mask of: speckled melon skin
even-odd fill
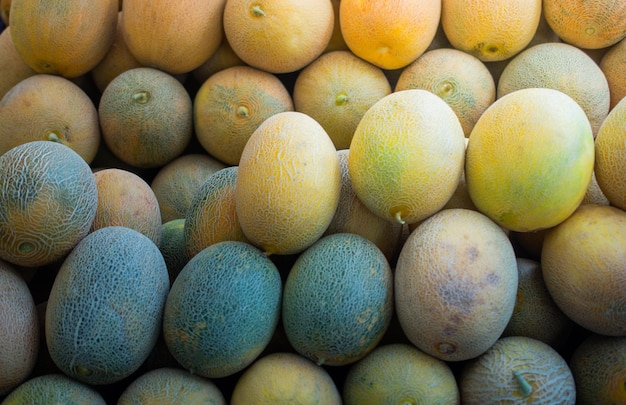
[[[272,261],[257,248],[245,242],[233,241],[224,241],[209,246],[192,258],[174,281],[166,303],[163,322],[163,331],[166,344],[175,359],[186,369],[195,374],[209,378],[219,378],[231,375],[245,368],[257,358],[269,342],[278,324],[282,291],[282,284],[278,270]]]
[[[226,405],[227,403],[222,393],[216,384],[210,380],[190,373],[185,370],[169,367],[164,367],[149,371],[132,381],[122,393],[118,399],[117,405],[160,404],[187,404]]]
[[[101,395],[91,387],[85,384],[72,379],[65,375],[56,373],[35,377],[25,382],[19,386],[7,396],[1,404],[4,405],[20,405],[27,404],[50,405],[83,405],[87,404],[92,405],[106,405],[105,401]]]
[[[17,146],[0,156],[0,259],[25,267],[35,267],[49,264],[64,257],[88,232],[96,214],[98,198],[95,179],[88,164],[75,152],[67,146],[49,141],[34,141]]]
[[[369,240],[359,235],[348,233],[338,233],[323,237],[300,255],[291,269],[285,283],[282,309],[283,323],[289,342],[301,354],[319,364],[340,366],[355,362],[374,349],[384,334],[390,322],[393,310],[393,281],[390,266],[383,253]]]
[[[4,261],[0,261],[0,393],[0,397],[6,394],[26,380],[34,368],[39,348],[39,326],[35,304],[27,284],[14,267]]]
[[[143,234],[129,228],[114,226],[95,230],[81,241],[62,264],[53,284],[48,301],[45,320],[46,341],[51,357],[57,366],[68,376],[89,384],[108,384],[116,382],[126,377],[136,370],[149,355],[159,336],[163,310],[169,287],[169,279],[166,264],[157,246]]]

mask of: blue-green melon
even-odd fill
[[[48,350],[53,361],[67,375],[79,381],[91,384],[110,384],[121,380],[136,371],[153,349],[160,332],[163,311],[169,288],[169,279],[165,261],[157,246],[149,238],[137,231],[125,227],[113,226],[99,229],[86,236],[74,249],[61,266],[51,288],[45,316],[45,333]]]
[[[283,323],[288,340],[297,352],[319,364],[339,366],[355,362],[366,355],[380,342],[390,323],[393,311],[393,283],[390,265],[382,251],[371,241],[357,234],[339,233],[322,237],[299,256],[289,272],[284,287],[282,310]]]
[[[22,405],[26,404],[49,405],[106,405],[106,402],[99,392],[89,385],[79,382],[63,374],[57,373],[52,373],[31,378],[20,385],[7,396],[0,404],[3,405]]]
[[[195,374],[209,378],[217,378],[229,376],[245,368],[258,357],[270,341],[279,321],[282,286],[280,275],[276,266],[262,251],[248,243],[237,241],[223,241],[207,247],[192,258],[183,269],[174,282],[166,302],[163,324],[165,341],[173,356],[182,367]]]

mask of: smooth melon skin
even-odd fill
[[[202,377],[194,375],[185,370],[169,367],[163,367],[146,372],[131,382],[118,398],[117,405],[150,404],[154,405],[185,404],[226,405],[227,403],[221,391],[212,381]]]
[[[393,310],[393,281],[390,266],[384,255],[374,243],[357,234],[339,233],[323,237],[300,255],[289,272],[283,291],[282,319],[287,338],[297,352],[321,365],[341,366],[352,363],[362,358],[380,342],[390,323]]]
[[[46,342],[53,361],[65,374],[79,381],[93,385],[109,384],[119,381],[136,371],[151,352],[159,336],[164,305],[169,289],[169,279],[166,264],[157,246],[143,234],[126,227],[112,226],[94,231],[80,242],[62,264],[52,286],[46,310],[45,323]]]
[[[26,380],[34,369],[38,355],[40,332],[36,308],[33,297],[26,282],[15,267],[8,263],[0,260],[0,359],[2,359],[2,367],[0,367],[0,396],[6,395],[13,389]]]
[[[258,357],[269,342],[278,324],[282,291],[282,283],[277,267],[262,251],[247,243],[236,241],[224,241],[209,246],[193,257],[183,269],[174,282],[166,303],[163,322],[163,332],[166,344],[173,356],[182,367],[197,375],[209,378],[219,378],[229,376],[244,369]]]
[[[88,164],[72,149],[62,144],[46,141],[33,141],[14,147],[0,157],[0,258],[16,265],[27,267],[36,267],[50,264],[64,257],[88,233],[96,214],[98,195],[95,178]]]
[[[6,397],[1,403],[3,405],[20,405],[27,404],[50,405],[57,405],[61,404],[66,405],[106,405],[104,398],[92,387],[88,385],[77,381],[63,374],[54,373],[35,377],[28,380],[19,386]]]
[[[320,238],[327,228],[336,210],[339,201],[341,185],[340,163],[334,145],[322,126],[309,116],[299,112],[288,111],[275,114],[264,121],[253,133],[245,146],[240,160],[235,190],[235,206],[242,230],[251,243],[259,247],[269,254],[295,254],[300,253]]]

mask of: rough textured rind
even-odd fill
[[[52,405],[62,404],[67,405],[106,405],[106,401],[98,392],[88,385],[77,381],[63,374],[58,374],[48,374],[32,378],[19,386],[6,397],[1,405],[18,405],[29,404]]]
[[[63,257],[88,233],[96,214],[98,195],[94,176],[89,166],[76,152],[64,145],[47,141],[35,141],[17,146],[0,157],[0,258],[20,266],[33,267],[49,264]]]
[[[345,405],[377,404],[427,404],[460,405],[460,395],[456,380],[452,370],[445,362],[427,354],[408,344],[397,343],[379,346],[350,368],[343,384],[343,397]]]
[[[549,345],[531,338],[515,336],[501,338],[485,353],[465,366],[460,376],[459,381],[462,403],[466,405],[482,405],[492,403],[531,403],[535,405],[551,405],[555,404],[572,405],[576,404],[576,391],[574,379],[571,370],[563,357]]]
[[[40,332],[37,313],[34,301],[28,286],[15,267],[0,260],[0,357],[2,365],[0,369],[0,397],[8,393],[27,379],[33,370],[38,356]]]
[[[484,215],[472,210],[462,209],[446,209],[432,216],[417,227],[409,236],[400,253],[395,272],[395,306],[400,324],[408,339],[420,349],[429,354],[446,361],[459,361],[474,358],[485,352],[500,336],[509,321],[514,308],[518,283],[518,276],[515,253],[507,236],[500,227]]]
[[[48,301],[45,319],[45,330],[48,349],[55,364],[67,375],[77,380],[90,384],[110,384],[121,380],[137,370],[153,349],[160,331],[163,310],[169,289],[169,279],[165,262],[157,246],[149,239],[137,231],[125,227],[113,226],[94,231],[79,243],[63,263],[53,284]]]
[[[183,404],[226,405],[227,403],[221,391],[212,381],[202,377],[194,375],[185,370],[175,368],[165,367],[152,370],[141,375],[131,382],[122,393],[118,399],[117,405],[167,404]]]
[[[257,358],[271,339],[279,320],[282,285],[278,269],[260,250],[249,244],[237,241],[224,241],[207,247],[191,259],[175,280],[168,297],[164,312],[163,331],[167,346],[174,357],[184,368],[195,374],[209,378],[225,377],[242,370]]]
[[[374,349],[383,336],[390,322],[393,310],[393,281],[390,267],[383,253],[370,241],[356,234],[339,233],[323,237],[300,255],[291,269],[285,283],[282,310],[282,319],[287,338],[296,351],[319,364],[334,365],[344,365],[355,362]]]

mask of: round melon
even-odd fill
[[[338,233],[323,237],[300,255],[291,269],[285,282],[282,313],[285,332],[290,343],[299,353],[321,365],[345,365],[359,360],[372,350],[380,342],[391,320],[393,309],[393,284],[390,266],[383,253],[374,243],[359,235],[347,233]]]
[[[186,265],[173,283],[164,311],[163,331],[166,344],[173,356],[183,367],[194,374],[210,378],[226,377],[242,370],[257,358],[269,342],[278,324],[282,291],[281,279],[277,268],[271,260],[258,249],[248,243],[236,241],[224,241],[209,246],[193,257]]]
[[[63,404],[72,405],[76,404],[103,405],[107,403],[98,391],[86,384],[77,381],[61,373],[54,373],[38,376],[30,379],[21,384],[14,390],[2,401],[2,405],[14,405],[31,404],[52,405]]]
[[[50,264],[64,257],[89,231],[96,214],[98,196],[95,178],[89,166],[81,156],[69,147],[62,144],[48,141],[32,141],[17,146],[0,156],[0,259],[25,267],[35,267]]]
[[[139,232],[125,227],[113,226],[99,229],[91,233],[80,242],[62,264],[52,286],[45,316],[45,330],[47,346],[54,362],[65,374],[79,381],[91,384],[110,384],[121,380],[136,371],[153,349],[159,335],[163,310],[169,287],[169,279],[166,264],[157,246],[147,237]]]
[[[222,393],[216,384],[210,380],[192,374],[185,370],[169,367],[162,367],[147,372],[139,376],[129,384],[119,397],[117,405],[150,404],[162,404],[166,403],[220,405],[227,405]]]

